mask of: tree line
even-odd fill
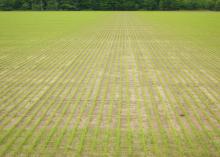
[[[220,10],[220,0],[0,0],[0,10],[42,10],[40,11],[47,10]]]

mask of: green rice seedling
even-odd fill
[[[216,12],[141,12],[133,12],[129,11],[119,12],[89,12],[85,11],[77,12],[20,12],[0,12],[0,152],[0,156],[113,156],[117,157],[132,156],[197,157],[208,157],[219,156],[219,110],[220,77],[219,66],[220,14]]]

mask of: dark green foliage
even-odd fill
[[[215,5],[215,9],[219,11],[220,11],[220,0],[217,0]]]
[[[210,10],[220,10],[220,0],[0,0],[0,10],[205,10],[203,9]]]
[[[144,0],[143,3],[143,9],[148,10],[153,10],[157,9],[158,5],[156,1],[154,0]]]
[[[55,6],[59,7],[55,10],[59,10],[57,9],[62,10],[77,10],[77,3],[78,5],[77,1],[71,0],[55,0],[57,5]]]
[[[58,9],[58,5],[57,0],[47,0],[47,4],[46,2],[47,6],[46,4],[46,10],[57,10]]]
[[[15,9],[14,6],[14,1],[12,0],[0,0],[0,9],[5,10],[11,10]]]

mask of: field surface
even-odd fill
[[[220,157],[220,151],[220,13],[210,12],[0,12],[0,156],[13,157],[11,156],[60,157],[68,156],[73,157]]]

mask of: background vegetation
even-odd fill
[[[220,0],[0,0],[0,10],[220,10]]]

